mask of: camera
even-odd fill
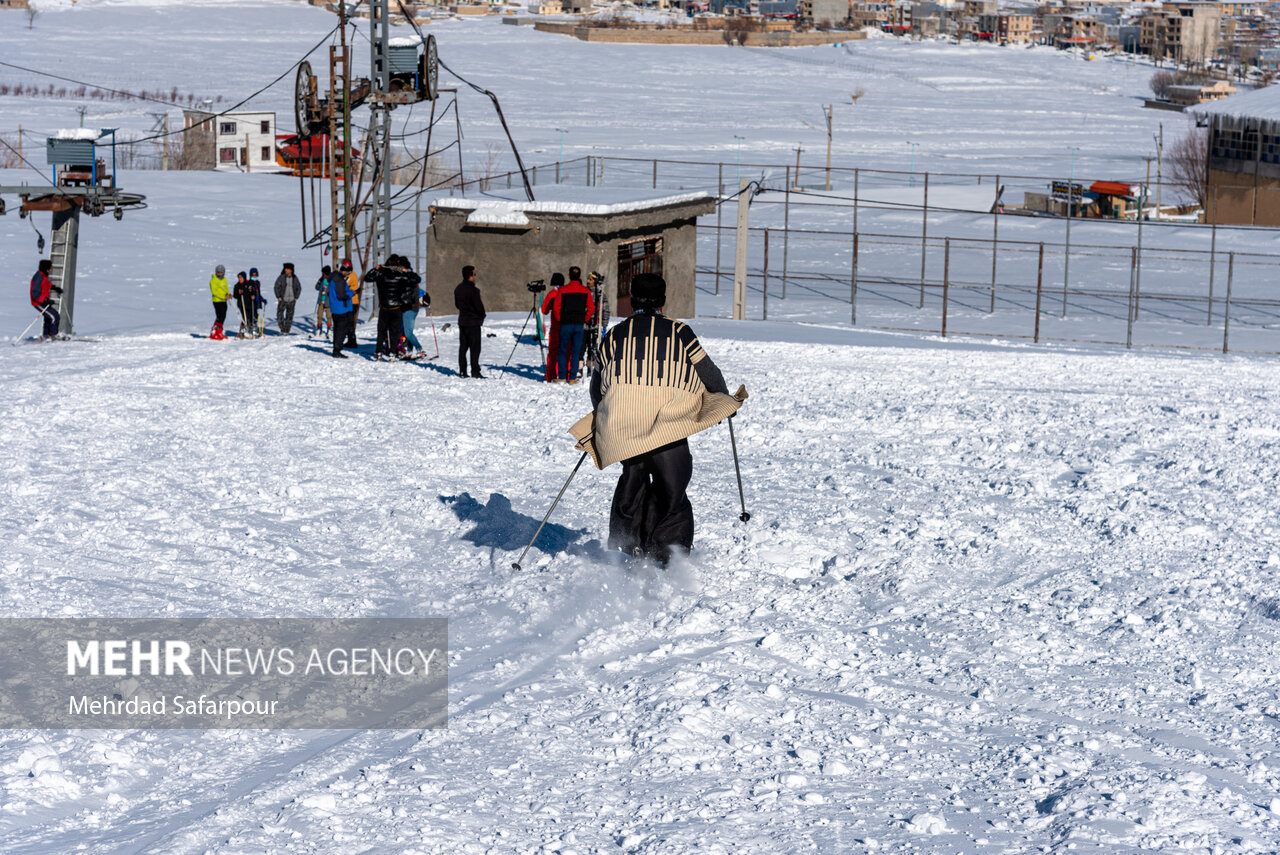
[[[529,291],[536,294],[546,290],[545,280],[541,279],[531,281],[527,282],[526,286]]]

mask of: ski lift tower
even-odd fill
[[[0,197],[6,194],[16,195],[20,198],[19,217],[25,218],[36,212],[49,211],[53,218],[50,278],[53,286],[60,289],[60,334],[73,335],[74,298],[80,213],[97,218],[110,209],[116,220],[120,220],[126,208],[145,208],[145,196],[123,192],[115,185],[114,128],[97,130],[78,128],[60,132],[46,141],[47,163],[54,168],[52,186],[26,185],[0,186]],[[111,147],[110,169],[98,153],[102,147]],[[0,198],[0,214],[5,214],[6,206]],[[43,237],[37,246],[43,251]],[[109,143],[101,144],[106,137],[111,138]]]
[[[371,111],[370,142],[376,159],[378,180],[372,194],[371,209],[370,263],[377,264],[391,251],[391,209],[392,165],[390,155],[390,115],[395,106],[435,100],[438,95],[438,58],[434,36],[391,39],[389,31],[389,0],[370,0],[371,90],[369,101]]]

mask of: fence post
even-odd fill
[[[789,253],[789,221],[790,181],[790,165],[786,165],[785,169],[784,208],[784,238],[782,262],[782,298],[786,300]]]
[[[763,272],[762,279],[763,301],[762,320],[767,320],[769,272],[768,266],[769,260],[769,236],[770,230],[766,227],[764,231],[763,256]]]
[[[656,189],[657,184],[658,172],[658,163],[656,158],[654,158],[652,164],[652,188]]]
[[[715,284],[715,293],[718,297],[720,287],[721,265],[722,217],[724,198],[723,164],[719,164],[717,181],[718,191],[716,234],[716,261]]]
[[[1134,309],[1134,300],[1137,265],[1137,252],[1136,247],[1131,247],[1131,258],[1130,281],[1127,321],[1126,349],[1132,349],[1133,326],[1135,318]]]
[[[1223,350],[1224,354],[1228,353],[1229,335],[1229,324],[1234,262],[1234,252],[1229,252],[1228,276],[1226,296],[1224,307],[1224,327]]]
[[[532,168],[532,185],[535,186],[537,185],[537,167],[535,164]]]
[[[1001,194],[1000,179],[997,174],[995,182],[996,190],[993,208],[993,243],[989,314],[994,313],[995,305],[995,296],[997,275],[998,233]]]
[[[921,261],[919,308],[923,309],[926,275],[927,243],[928,192],[929,182],[929,174],[927,171],[924,176],[922,218]]]
[[[1039,245],[1036,296],[1035,321],[1034,328],[1034,343],[1038,344],[1040,335],[1040,324],[1042,293],[1044,244],[1042,241]]]
[[[851,325],[856,325],[856,309],[857,287],[859,252],[859,243],[858,234],[856,230],[853,233],[853,251],[851,277]]]
[[[1215,184],[1212,209],[1211,244],[1209,280],[1209,291],[1207,321],[1207,326],[1211,326],[1214,296],[1216,257],[1216,232],[1217,224],[1216,211],[1219,186]]]
[[[585,182],[586,186],[590,187],[592,183],[592,179],[594,170],[594,160],[592,155],[587,155],[586,160],[586,169]]]
[[[944,240],[944,275],[943,284],[942,307],[941,337],[945,338],[947,334],[948,304],[949,300],[949,265],[950,239],[949,237]]]

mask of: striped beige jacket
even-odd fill
[[[705,430],[736,412],[746,396],[743,389],[735,396],[709,390],[695,366],[708,358],[692,330],[680,322],[654,314],[637,314],[611,329],[600,347],[600,367],[593,379],[593,394],[598,390],[599,400],[595,410],[573,425],[568,431],[578,440],[576,447],[590,454],[598,468],[645,453]]]

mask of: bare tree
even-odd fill
[[[853,105],[856,105],[859,99],[866,94],[865,88],[859,85],[851,94],[851,98]]]
[[[1176,85],[1177,79],[1176,75],[1172,72],[1165,70],[1154,72],[1149,81],[1149,87],[1158,100],[1167,100],[1169,96],[1171,87]]]
[[[1186,134],[1174,142],[1169,149],[1167,156],[1172,184],[1194,199],[1201,208],[1207,212],[1208,202],[1208,179],[1207,175],[1208,155],[1208,129],[1190,128]]]
[[[36,20],[40,15],[39,9],[34,6],[29,4],[26,8],[25,11],[29,29],[32,29]]]

